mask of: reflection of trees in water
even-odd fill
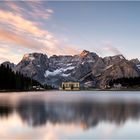
[[[0,117],[6,117],[10,116],[10,115],[13,111],[13,109],[9,106],[0,106]]]
[[[15,111],[19,114],[23,121],[28,123],[30,125],[37,126],[41,125],[45,125],[48,121],[49,122],[53,124],[59,123],[60,124],[68,124],[72,123],[77,124],[81,124],[86,128],[92,127],[97,125],[100,121],[106,121],[115,122],[116,124],[120,124],[125,122],[126,120],[130,118],[135,119],[139,119],[140,115],[140,104],[136,103],[127,103],[121,102],[117,103],[102,103],[96,102],[92,103],[82,102],[77,103],[63,102],[49,102],[47,103],[43,101],[22,101],[15,107]],[[0,110],[0,116],[7,116],[12,113],[14,107],[10,106],[2,107],[1,105]]]
[[[99,103],[65,103],[55,102],[51,103],[39,102],[21,102],[18,108],[18,112],[23,120],[28,122],[28,124],[31,124],[35,126],[40,125],[46,124],[48,122],[55,124],[58,123],[63,123],[67,124],[71,123],[80,124],[84,124],[87,128],[90,127],[96,126],[100,121],[106,121],[115,122],[116,124],[120,124],[125,122],[126,120],[130,118],[135,119],[139,119],[140,115],[140,104],[132,103],[107,103],[103,104]]]
[[[47,113],[45,109],[45,104],[42,102],[28,102],[24,101],[26,102],[21,102],[17,108],[18,113],[19,113],[23,121],[27,121],[28,123],[29,124],[34,126],[41,125],[45,124],[47,120]]]

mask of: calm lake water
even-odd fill
[[[5,93],[0,93],[0,139],[39,139],[43,140],[60,139],[140,139],[140,92],[117,92],[89,91],[88,92],[82,91],[74,92],[51,91],[47,92],[39,92]]]

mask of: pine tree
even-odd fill
[[[14,73],[16,72],[13,72],[11,68],[7,65],[8,66],[0,65],[0,89],[3,90],[29,90],[32,88],[30,87],[37,86],[41,86],[42,88],[42,85],[38,82],[28,77],[23,76],[23,75],[18,72]]]

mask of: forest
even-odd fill
[[[140,77],[131,77],[129,78],[120,78],[112,80],[109,82],[109,86],[112,87],[113,87],[114,84],[121,84],[122,87],[126,87],[129,88],[130,87],[131,88],[136,87],[140,87]]]
[[[37,86],[35,87],[39,86],[37,87],[43,87],[40,83],[35,80],[32,79],[28,77],[26,77],[18,72],[11,71],[13,70],[7,65],[8,66],[0,65],[0,90],[20,90],[18,91],[32,90],[33,88],[33,87]]]

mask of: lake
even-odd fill
[[[0,93],[0,139],[42,139],[40,140],[63,139],[140,139],[140,92],[116,91],[66,91],[49,91],[47,92],[32,92]]]

